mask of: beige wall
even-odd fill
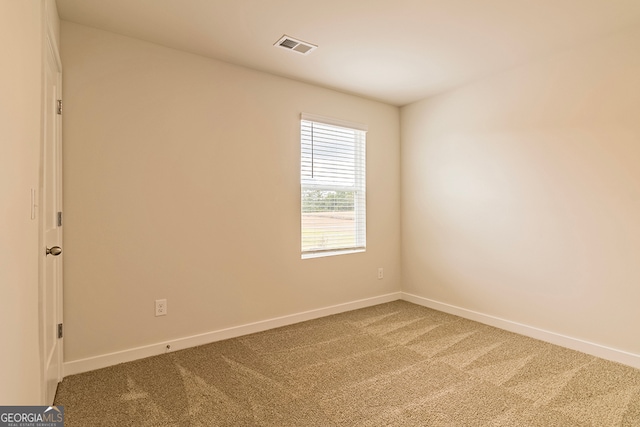
[[[0,324],[3,349],[0,353],[0,405],[25,405],[44,404],[39,340],[38,287],[38,263],[39,257],[38,218],[31,219],[31,189],[38,191],[39,181],[42,94],[41,90],[43,45],[45,15],[52,25],[57,25],[57,15],[54,2],[0,0],[0,50],[2,54],[2,65],[0,69],[0,121],[2,154],[0,158],[0,243]]]
[[[437,97],[406,106],[401,111],[402,159],[402,258],[403,290],[430,299],[626,351],[640,355],[637,327],[640,323],[640,47],[640,29],[636,28],[528,66],[519,67]]]
[[[65,257],[65,361],[70,361],[398,291],[400,287],[399,184],[399,112],[398,108],[273,76],[63,21],[61,29],[65,107],[64,125]],[[299,116],[301,111],[368,124],[368,232],[366,253],[307,260],[300,260],[299,179]],[[154,318],[154,299],[168,298],[168,316]],[[385,267],[385,279],[376,280],[377,267]]]

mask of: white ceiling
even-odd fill
[[[271,73],[379,100],[400,106],[466,83],[483,76],[581,44],[640,22],[640,0],[294,0],[56,0],[61,19],[70,21]],[[284,34],[318,45],[318,49],[306,56],[272,46]]]

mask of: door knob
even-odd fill
[[[61,254],[62,253],[62,249],[58,246],[54,246],[50,248],[47,248],[46,251],[46,255],[50,255],[57,256]]]

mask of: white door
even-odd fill
[[[57,56],[54,52],[51,42],[47,38],[46,57],[44,65],[44,75],[43,142],[41,156],[40,219],[41,252],[40,267],[40,329],[44,383],[44,396],[46,404],[52,404],[54,399],[58,383],[61,379],[62,353],[62,340],[59,336],[59,327],[62,323],[62,228],[61,219],[62,203],[62,170],[61,117],[58,110],[61,91],[61,72]]]

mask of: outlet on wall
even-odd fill
[[[378,271],[377,278],[379,279],[383,279],[384,275],[384,272],[382,267],[380,267],[379,269],[378,267]]]
[[[160,300],[155,300],[155,316],[163,316],[167,314],[167,300],[165,299],[158,299]]]

